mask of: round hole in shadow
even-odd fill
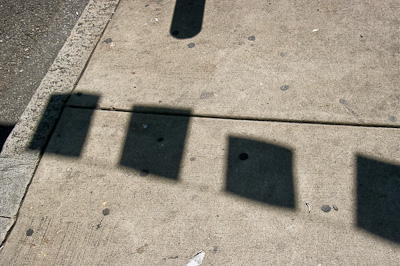
[[[177,30],[176,30],[172,32],[172,35],[175,36],[179,35],[179,31]]]
[[[248,158],[248,154],[246,153],[242,153],[239,155],[239,159],[242,160],[247,160]]]
[[[164,139],[163,137],[159,137],[157,140],[157,142],[161,142],[165,140]]]

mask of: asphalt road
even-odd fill
[[[14,127],[41,81],[68,37],[73,27],[83,11],[89,0],[0,0],[0,122],[0,150],[7,137]]]

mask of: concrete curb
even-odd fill
[[[17,124],[6,141],[0,154],[0,243],[3,243],[17,218],[19,209],[40,159],[42,153],[60,115],[68,95],[72,92],[80,78],[91,55],[119,3],[120,0],[91,0],[74,27],[69,37],[62,48],[36,91]],[[30,146],[33,138],[39,136],[39,144],[35,143],[35,150]],[[57,101],[49,101],[54,94],[66,95],[66,97],[59,97]],[[37,132],[40,123],[41,131]]]

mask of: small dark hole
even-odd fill
[[[363,38],[363,35],[360,35],[361,38]]]
[[[34,230],[32,229],[28,229],[26,233],[27,236],[32,236],[34,232]]]
[[[105,209],[104,208],[102,212],[104,216],[106,216],[110,214],[110,209],[108,208]]]
[[[247,160],[248,158],[248,154],[246,153],[242,153],[239,155],[239,159],[242,160]]]
[[[172,34],[173,36],[177,36],[179,33],[179,31],[175,30],[177,31],[173,31]]]
[[[165,138],[161,137],[156,140],[159,142],[161,142],[165,140],[163,139]]]

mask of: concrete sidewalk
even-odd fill
[[[41,105],[43,112],[32,120],[36,123],[30,133],[14,132],[2,153],[3,158],[35,154],[24,161],[31,168],[40,160],[20,209],[2,208],[2,219],[8,219],[18,211],[18,218],[0,253],[0,264],[23,265],[185,265],[196,252],[203,249],[206,253],[203,265],[396,265],[400,259],[400,206],[399,61],[399,1],[356,1],[351,3],[347,1],[294,3],[290,1],[199,1],[192,4],[183,0],[145,1],[121,0],[76,86],[47,94],[47,106]],[[118,2],[114,2],[103,17],[105,22]],[[323,212],[322,205],[329,205],[330,211]]]

